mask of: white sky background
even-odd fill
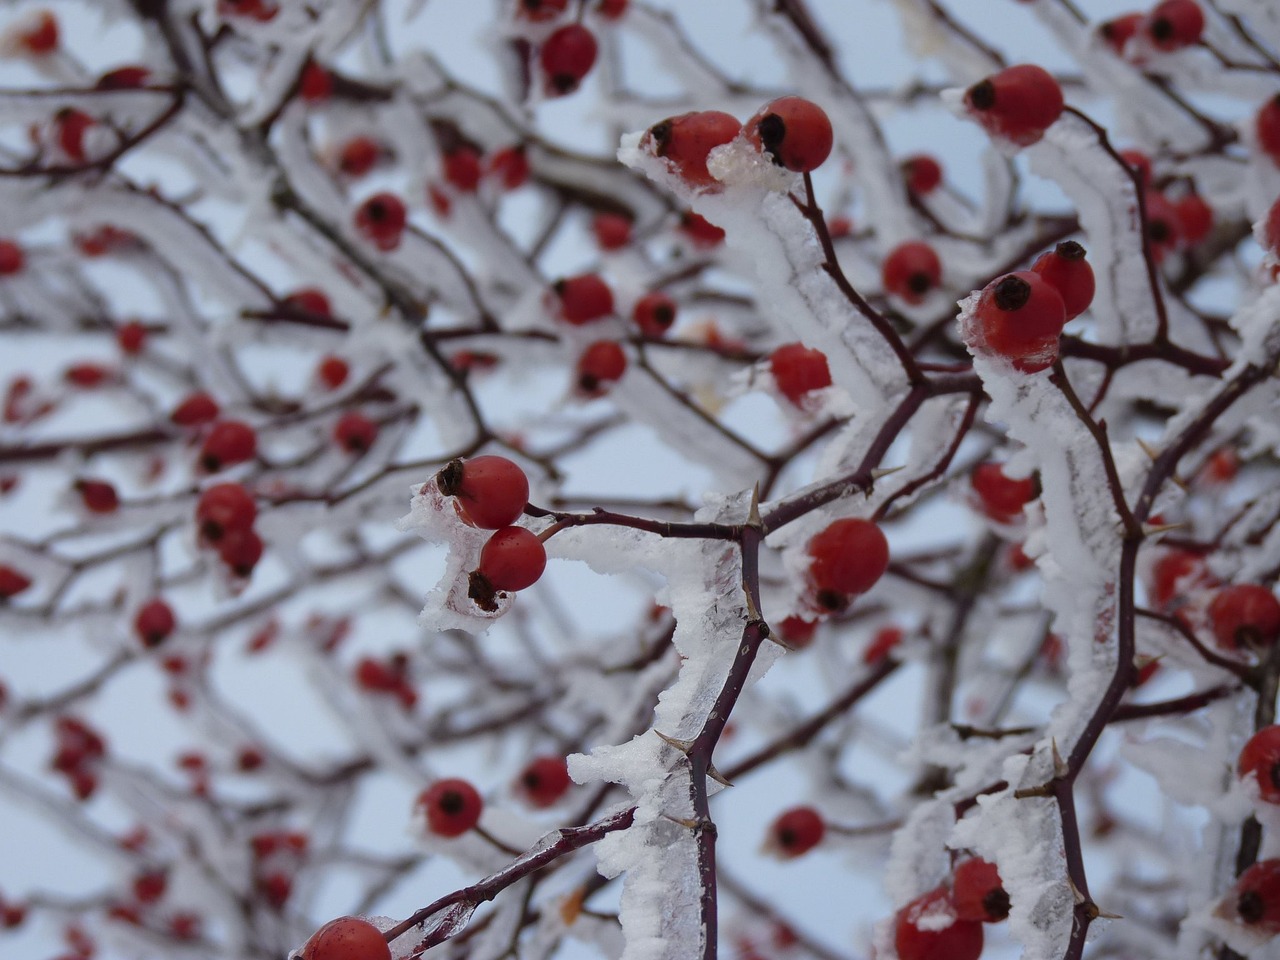
[[[833,909],[850,914],[849,928],[884,917],[890,908],[872,873],[845,869],[859,849],[826,848],[790,864],[756,856],[762,829],[779,809],[807,799],[790,793],[784,777],[767,773],[751,778],[715,805],[723,858],[736,875],[793,910],[806,929],[821,936],[840,929],[828,920]],[[943,72],[908,49],[891,2],[882,0],[810,0],[855,85],[892,86],[913,78],[940,82]],[[14,808],[0,796],[7,818],[0,832],[0,890],[7,896],[39,888],[71,895],[96,889],[110,876],[72,850],[75,842],[31,809]],[[709,476],[654,444],[649,433],[636,428],[609,446],[573,460],[567,493],[651,495],[658,490],[696,499]],[[397,47],[426,46],[456,74],[479,88],[501,92],[486,44],[497,8],[490,0],[429,0],[411,27],[392,35]],[[192,741],[171,713],[139,710],[137,704],[163,701],[164,689],[154,672],[135,671],[113,683],[87,713],[116,735],[112,745],[163,767]],[[652,4],[672,9],[697,43],[729,73],[759,83],[785,80],[771,75],[770,47],[752,33],[747,4],[724,0],[669,0]],[[979,128],[933,108],[893,115],[883,126],[895,155],[929,151],[941,157],[951,186],[975,196],[982,187],[978,155],[988,141]],[[217,670],[227,690],[253,704],[281,742],[324,744],[341,729],[317,719],[325,713],[304,704],[304,685],[290,682],[288,703],[282,702],[277,673],[264,671],[260,660],[247,668],[224,662]],[[7,638],[0,650],[0,674],[18,694],[54,689],[105,654],[97,637]],[[1069,69],[1069,62],[1030,13],[1011,0],[951,0],[946,6],[1015,61],[1033,60],[1051,69]],[[636,591],[606,582],[580,564],[553,563],[544,590],[571,604],[602,631],[632,622],[644,603]],[[91,3],[0,4],[0,26],[12,12],[45,6],[60,14],[67,45],[96,69],[128,62],[136,56],[136,37],[119,25],[105,30]],[[393,851],[410,842],[400,830],[413,791],[389,777],[358,818],[356,834],[369,849]],[[609,152],[614,145],[600,137],[588,91],[538,107],[544,131],[573,148]],[[882,720],[888,743],[915,729],[919,676],[904,670],[863,708]],[[53,512],[59,474],[48,473],[47,483],[0,502],[0,532],[31,535]],[[410,886],[382,905],[382,912],[399,917],[466,881],[467,876],[437,857]],[[801,713],[827,698],[817,659],[785,658],[766,681],[776,690],[791,690]],[[773,399],[756,392],[731,407],[730,425],[773,440],[787,431]],[[920,518],[921,530],[895,529],[894,547],[935,540],[939,526],[974,523],[967,511],[946,504]],[[29,923],[17,936],[0,936],[4,956],[41,957],[56,952],[57,931]],[[472,776],[484,787],[501,786],[518,757],[457,756],[451,773]],[[584,237],[555,246],[545,262],[548,275],[576,273],[596,257]],[[661,74],[643,47],[625,44],[626,72],[641,89],[663,92]],[[39,771],[50,754],[46,737],[32,734],[4,743],[7,759]],[[312,893],[311,913],[318,918],[345,910],[349,892],[338,883]],[[1029,177],[1023,186],[1032,205],[1053,204],[1061,195],[1055,187]],[[33,76],[22,64],[0,61],[0,87],[24,86]],[[0,384],[33,359],[30,351],[12,355],[0,345]],[[376,623],[364,625],[353,649],[386,649],[390,629],[379,641]],[[1129,4],[1103,1],[1077,4],[1100,19],[1128,11]],[[53,676],[46,643],[62,643],[64,676]],[[998,960],[1003,931],[989,926],[986,958]],[[553,395],[564,390],[560,383],[536,381],[525,386],[531,394]],[[117,828],[128,825],[124,813],[107,808],[94,812]],[[49,350],[46,372],[56,371],[67,357],[59,348]],[[309,366],[300,363],[297,371],[277,371],[282,383],[301,380]],[[285,652],[266,655],[273,670],[289,671]],[[869,753],[866,763],[880,765],[886,778],[903,774]],[[1104,878],[1108,865],[1090,862],[1091,877]],[[519,201],[505,218],[518,233]],[[209,605],[211,597],[191,597],[192,606]],[[1150,791],[1149,781],[1135,780],[1135,791]],[[1107,122],[1106,111],[1089,107],[1096,119]],[[63,420],[87,414],[83,403]],[[35,230],[31,242],[57,235]]]

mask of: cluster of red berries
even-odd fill
[[[55,752],[50,764],[53,770],[67,777],[74,795],[82,801],[90,798],[97,789],[100,763],[106,754],[106,741],[100,733],[84,721],[74,717],[65,715],[57,718],[54,727],[56,741]]]
[[[807,549],[809,560],[808,577],[816,604],[820,609],[830,612],[844,609],[853,598],[870,590],[885,572],[889,562],[888,542],[876,523],[860,518],[845,518],[832,523],[810,540]]]
[[[374,657],[363,657],[357,663],[354,670],[355,683],[364,690],[393,697],[398,700],[406,710],[410,710],[415,706],[418,696],[411,682],[409,671],[409,658],[401,652],[391,654],[385,661]]]
[[[294,831],[256,833],[250,840],[252,855],[252,873],[254,889],[273,910],[283,910],[293,891],[293,878],[307,858],[309,850],[309,838],[307,834]]]
[[[902,908],[895,917],[894,940],[899,960],[975,960],[982,952],[984,938],[982,924],[1000,922],[1009,915],[1010,902],[997,869],[993,864],[978,858],[969,858],[957,865],[949,883],[924,894]]]
[[[1153,185],[1152,162],[1146,154],[1133,148],[1119,151],[1119,156],[1136,180],[1138,190],[1142,197],[1145,222],[1144,240],[1148,251],[1154,262],[1160,264],[1170,252],[1194,246],[1204,239],[1212,229],[1214,221],[1214,210],[1189,184],[1180,196],[1173,198]]]
[[[1162,52],[1170,52],[1191,46],[1199,42],[1205,27],[1204,14],[1196,0],[1163,0],[1147,13],[1133,12],[1120,15],[1101,24],[1097,34],[1119,56],[1132,55],[1135,61],[1140,62],[1146,50],[1153,49]],[[1145,41],[1130,48],[1129,44],[1135,37]]]
[[[1066,241],[1036,260],[1031,269],[1008,274],[993,281],[982,291],[973,315],[974,322],[967,332],[966,339],[975,350],[1004,358],[1018,371],[1028,373],[1044,370],[1056,361],[1063,327],[1087,307],[1093,298],[1095,285],[1092,268],[1086,260],[1084,248],[1074,241]]]
[[[453,499],[455,509],[462,520],[470,525],[495,531],[483,547],[477,567],[469,576],[468,596],[483,610],[494,610],[497,595],[502,591],[517,592],[533,585],[545,570],[546,554],[541,540],[528,529],[514,525],[528,503],[529,487],[527,477],[518,465],[498,455],[453,460],[437,474],[435,481],[441,493]]]
[[[567,277],[556,282],[552,288],[552,302],[561,320],[573,326],[585,326],[602,320],[614,313],[614,299],[611,287],[598,275],[593,273]],[[591,398],[601,396],[625,374],[628,363],[626,354],[619,343],[611,340],[596,340],[586,346],[575,363],[575,388],[582,397]],[[633,318],[642,331],[651,336],[661,336],[675,320],[675,303],[664,294],[654,293],[641,298],[633,308]]]
[[[202,491],[197,504],[195,516],[200,544],[214,547],[225,565],[237,576],[250,577],[264,550],[263,541],[252,527],[257,516],[257,507],[253,497],[240,483],[223,483],[211,486]]]

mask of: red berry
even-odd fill
[[[346,916],[330,921],[320,928],[304,945],[299,954],[300,960],[391,960],[392,954],[384,936],[373,924],[359,917]]]
[[[510,526],[496,531],[482,549],[476,574],[483,577],[494,590],[515,592],[525,589],[537,582],[545,570],[546,560],[545,548],[535,534],[522,527]]]
[[[627,367],[627,357],[621,346],[613,341],[596,341],[588,345],[577,361],[575,372],[575,385],[578,393],[588,398],[598,397],[604,394],[612,384],[621,379]]]
[[[1199,477],[1202,481],[1212,485],[1225,484],[1234,479],[1238,472],[1240,465],[1240,461],[1234,450],[1229,447],[1223,447],[1214,452],[1205,463],[1200,472]]]
[[[804,649],[811,645],[818,626],[817,622],[809,620],[796,616],[789,616],[776,624],[776,631],[786,644],[797,649]]]
[[[1158,264],[1179,245],[1180,237],[1179,230],[1180,222],[1175,208],[1160,192],[1150,191],[1144,195],[1144,204],[1147,228],[1146,238],[1152,258]]]
[[[1214,209],[1197,193],[1191,192],[1178,199],[1173,205],[1178,224],[1177,232],[1183,244],[1187,246],[1193,246],[1203,240],[1212,230],[1214,223]]]
[[[220,483],[207,488],[201,493],[195,514],[201,538],[208,543],[217,543],[230,533],[248,530],[256,519],[257,509],[254,499],[242,485],[237,483]]]
[[[1156,47],[1164,51],[1171,51],[1191,45],[1199,41],[1205,25],[1203,12],[1194,0],[1164,0],[1154,8],[1145,22],[1146,32]]]
[[[560,280],[552,287],[559,301],[559,313],[562,319],[573,325],[581,325],[602,319],[613,312],[614,304],[612,292],[608,285],[596,274],[585,274]]]
[[[133,885],[134,896],[141,904],[154,903],[162,897],[167,887],[167,874],[163,869],[148,870],[134,878]]]
[[[384,192],[376,194],[364,201],[355,213],[354,222],[357,231],[366,239],[381,251],[390,251],[398,248],[407,220],[407,213],[404,203],[396,195]]]
[[[64,107],[55,114],[55,133],[60,150],[72,161],[82,164],[86,159],[86,150],[84,140],[87,131],[97,123],[92,116],[76,108]]]
[[[1252,776],[1257,782],[1261,799],[1269,803],[1280,803],[1280,725],[1271,725],[1260,730],[1249,739],[1241,751],[1237,766],[1238,776],[1243,779]]]
[[[108,368],[99,364],[90,362],[72,364],[64,370],[63,375],[64,379],[73,386],[85,389],[92,389],[102,385],[113,377],[113,372]]]
[[[119,498],[113,485],[104,481],[88,479],[76,480],[75,487],[80,495],[83,505],[89,512],[103,514],[115,512],[119,506]]]
[[[1198,555],[1185,550],[1173,549],[1163,554],[1152,567],[1151,601],[1158,608],[1167,608],[1179,595],[1184,593],[1191,585],[1204,578],[1205,572],[1202,558]]]
[[[19,571],[5,564],[0,564],[0,601],[6,601],[28,589],[32,583],[31,579]]]
[[[777,348],[771,355],[769,360],[771,372],[778,390],[795,406],[801,407],[810,392],[830,386],[832,382],[826,356],[819,350],[804,347],[802,343],[790,343]]]
[[[630,242],[632,222],[629,217],[614,213],[597,213],[593,218],[591,228],[597,243],[602,250],[610,251],[623,248]]]
[[[488,160],[487,171],[490,175],[496,176],[505,190],[515,190],[527,182],[530,175],[530,166],[527,154],[523,146],[518,145],[503,148],[494,153]]]
[[[888,541],[875,523],[861,518],[845,518],[834,522],[810,540],[807,551],[810,558],[809,579],[816,592],[818,604],[831,611],[843,607],[851,595],[858,595],[870,590],[885,572],[889,561]]]
[[[688,113],[668,118],[650,127],[642,139],[641,146],[658,157],[665,159],[676,174],[688,184],[701,187],[718,187],[718,182],[708,171],[706,165],[707,156],[713,148],[730,142],[738,136],[742,126],[732,115],[718,111],[702,111]]]
[[[146,86],[152,75],[148,68],[140,66],[124,66],[105,73],[100,77],[95,86],[99,90],[137,89]]]
[[[331,74],[321,66],[313,62],[308,62],[301,74],[299,81],[299,94],[304,101],[314,104],[323,102],[329,99],[333,90],[333,79]]]
[[[25,257],[21,247],[13,241],[5,239],[0,239],[0,277],[13,275],[21,272],[25,264]]]
[[[895,626],[886,626],[878,630],[863,653],[863,662],[869,666],[876,666],[891,654],[901,642],[904,636],[903,630]]]
[[[44,56],[52,53],[57,49],[59,42],[59,23],[54,14],[46,9],[35,13],[29,24],[18,31],[15,38],[18,44],[28,53],[34,56]]]
[[[229,466],[247,461],[255,456],[257,448],[256,432],[249,425],[240,421],[226,420],[214,424],[201,447],[200,456],[200,465],[208,472],[217,472]]]
[[[980,328],[980,344],[989,351],[1012,361],[1016,369],[1025,372],[1035,372],[1051,366],[1057,356],[1059,338],[1066,319],[1065,308],[1061,297],[1055,288],[1037,273],[1030,271],[1020,271],[997,279],[984,288],[975,312]]]
[[[180,402],[173,410],[170,415],[171,422],[179,426],[196,426],[211,422],[217,418],[220,412],[219,404],[208,394],[203,392],[197,392],[189,395]]]
[[[1012,479],[1004,474],[1000,464],[993,462],[983,462],[975,468],[970,479],[983,511],[988,517],[999,522],[1007,523],[1022,516],[1024,505],[1036,497],[1035,482],[1032,478]]]
[[[1063,301],[1066,321],[1070,321],[1083,312],[1091,304],[1095,291],[1095,280],[1093,270],[1087,259],[1085,248],[1075,241],[1065,241],[1057,245],[1054,251],[1043,254],[1033,263],[1031,270],[1037,273],[1057,290]]]
[[[286,295],[283,302],[286,306],[298,312],[328,319],[332,317],[332,308],[328,297],[321,289],[307,287],[300,289]]]
[[[327,355],[318,362],[316,373],[317,378],[326,390],[336,390],[347,380],[349,373],[349,366],[346,361],[339,357],[332,355]]]
[[[1140,13],[1129,13],[1102,23],[1099,28],[1099,34],[1117,56],[1123,55],[1125,47],[1130,39],[1136,34],[1144,19],[1144,15]]]
[[[1152,177],[1152,165],[1149,156],[1144,152],[1134,149],[1119,150],[1119,155],[1125,165],[1137,175],[1138,185],[1141,190],[1145,190],[1150,185]]]
[[[444,495],[456,498],[455,505],[458,513],[464,521],[481,528],[494,530],[511,525],[522,513],[528,501],[529,485],[525,473],[516,463],[499,456],[488,455],[468,459],[451,461],[436,477],[437,485]]]
[[[748,140],[770,156],[774,164],[796,172],[809,172],[821,165],[830,154],[833,144],[833,130],[827,114],[814,102],[799,97],[787,96],[769,102],[744,124],[742,129]]]
[[[562,96],[573,92],[590,71],[596,60],[598,48],[594,35],[580,24],[572,23],[558,29],[545,39],[539,51],[539,63],[544,77],[546,93],[550,96]]]
[[[632,318],[645,336],[656,338],[663,337],[675,322],[677,310],[675,301],[669,296],[660,292],[652,292],[640,298],[633,307]]]
[[[1265,242],[1269,250],[1276,256],[1280,256],[1280,199],[1276,199],[1269,211],[1264,224],[1264,232]]]
[[[1227,895],[1219,912],[1248,926],[1272,936],[1280,933],[1280,858],[1258,861],[1241,874],[1236,883]]]
[[[534,807],[543,808],[553,805],[565,794],[572,782],[568,772],[565,758],[558,756],[542,756],[531,761],[521,773],[517,781],[518,788],[526,800]]]
[[[251,529],[230,530],[218,543],[219,557],[232,572],[241,577],[249,577],[259,561],[264,551],[264,545],[260,537]]]
[[[428,829],[431,833],[448,838],[455,838],[469,831],[478,824],[483,808],[483,800],[474,787],[467,781],[455,777],[438,781],[419,795],[418,804],[424,811]]]
[[[136,321],[130,321],[117,328],[116,334],[117,344],[126,355],[137,355],[142,351],[147,335],[146,328],[140,323]]]
[[[767,845],[780,856],[787,858],[797,857],[811,850],[821,842],[825,833],[825,823],[821,815],[814,808],[803,806],[786,810],[776,818],[769,829]]]
[[[1209,618],[1217,645],[1226,650],[1255,649],[1271,646],[1280,635],[1280,603],[1269,589],[1254,584],[1240,584],[1222,588],[1215,595],[1208,608]]]
[[[1259,109],[1255,121],[1255,129],[1258,146],[1269,156],[1274,164],[1280,167],[1280,94],[1276,94]]]
[[[478,187],[482,173],[479,153],[473,148],[466,146],[460,146],[444,155],[443,162],[444,179],[457,190],[463,193],[474,193]]]
[[[261,750],[253,746],[245,746],[238,753],[236,763],[238,769],[242,772],[251,772],[260,768],[265,764],[266,758]]]
[[[273,871],[254,879],[255,887],[257,891],[271,908],[278,911],[283,909],[291,895],[293,882],[289,875],[279,871]]]
[[[679,228],[697,247],[711,247],[723,242],[726,235],[723,229],[711,223],[700,215],[691,211],[686,211],[681,214]]]
[[[518,0],[516,15],[535,22],[554,19],[565,11],[567,4],[567,0]]]
[[[897,914],[895,925],[895,947],[899,960],[977,960],[983,949],[983,930],[981,922],[958,920],[945,888],[940,888],[923,895],[910,903]]]
[[[1003,886],[997,867],[988,861],[974,857],[961,862],[955,869],[952,882],[952,899],[957,919],[963,921],[998,922],[1007,918],[1010,907],[1009,897]]]
[[[919,304],[940,284],[942,269],[941,262],[936,253],[929,244],[919,241],[909,241],[899,245],[890,252],[882,265],[882,282],[885,290],[910,304]]]
[[[908,157],[901,162],[901,169],[908,191],[917,196],[927,195],[937,188],[942,179],[942,168],[938,161],[932,156],[921,154]]]
[[[600,16],[610,20],[615,20],[621,18],[626,12],[628,5],[628,0],[600,0],[597,10]]]
[[[1020,146],[1027,146],[1039,141],[1046,129],[1058,119],[1064,107],[1062,91],[1054,77],[1038,65],[1021,64],[1009,67],[990,76],[969,88],[965,95],[965,103],[978,121],[990,134],[1004,138]]]
[[[341,416],[333,428],[333,437],[342,449],[351,454],[362,454],[370,449],[379,434],[379,426],[376,422],[356,411],[349,411]]]
[[[378,142],[368,136],[357,136],[345,142],[339,151],[338,166],[342,173],[354,177],[364,176],[375,167],[382,155],[382,149]]]

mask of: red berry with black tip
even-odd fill
[[[396,195],[384,192],[373,195],[362,203],[355,213],[354,222],[357,232],[378,249],[385,252],[396,249],[399,245],[407,220],[407,213],[404,203]]]
[[[572,783],[565,758],[558,756],[541,756],[531,761],[520,774],[517,780],[517,786],[521,794],[530,805],[540,808],[552,806],[561,799]]]
[[[777,817],[770,827],[766,843],[769,848],[778,855],[785,858],[793,858],[803,855],[817,846],[825,835],[825,822],[820,813],[812,807],[802,806],[785,811]]]
[[[769,361],[771,372],[778,390],[795,406],[802,407],[809,393],[830,386],[832,382],[826,356],[820,351],[806,347],[800,343],[790,343],[777,348],[771,355]]]
[[[1208,608],[1209,618],[1217,645],[1226,650],[1255,649],[1272,646],[1280,635],[1280,603],[1269,589],[1256,584],[1238,584],[1223,588],[1216,593]]]
[[[952,900],[958,920],[993,923],[1007,919],[1010,907],[1010,900],[996,866],[986,860],[974,857],[961,862],[955,869],[952,882]]]
[[[341,416],[334,426],[333,437],[336,443],[349,454],[363,454],[371,448],[379,433],[379,426],[375,421],[356,411],[349,411]]]
[[[652,292],[640,298],[633,307],[632,318],[643,334],[650,337],[657,338],[664,336],[676,320],[677,306],[674,300],[663,292]]]
[[[819,605],[828,610],[842,609],[851,597],[869,591],[886,571],[889,560],[889,548],[885,536],[875,523],[861,518],[845,518],[834,522],[809,540],[807,552],[810,559],[808,575]]]
[[[435,835],[447,838],[455,838],[473,829],[479,822],[483,809],[483,801],[477,790],[468,781],[457,778],[450,778],[438,781],[419,795],[418,804],[425,815],[428,830]]]
[[[217,544],[220,559],[232,572],[241,577],[250,577],[264,551],[264,543],[253,529],[236,529],[228,532]]]
[[[945,888],[938,888],[914,900],[901,910],[896,917],[894,939],[898,960],[977,960],[982,952],[984,938],[982,923],[957,919],[954,907]]]
[[[821,165],[830,154],[833,144],[833,132],[829,117],[821,107],[809,100],[792,95],[770,101],[745,123],[742,128],[748,140],[768,155],[774,164],[795,172],[809,172]]]
[[[643,136],[641,146],[658,157],[665,159],[685,182],[697,187],[718,187],[719,183],[707,170],[706,163],[709,152],[716,147],[730,142],[737,137],[742,127],[738,120],[731,115],[720,111],[702,111],[688,113],[668,118],[652,126]]]
[[[581,395],[588,398],[599,397],[606,393],[611,386],[622,378],[627,368],[627,356],[621,345],[613,341],[597,341],[588,345],[578,359],[575,369],[575,389]]]
[[[1117,56],[1123,55],[1125,47],[1130,39],[1136,35],[1144,20],[1144,15],[1140,13],[1129,13],[1104,22],[1099,27],[1098,34]]]
[[[391,950],[382,932],[370,922],[358,917],[347,916],[331,920],[314,933],[299,952],[299,960],[391,960]]]
[[[545,92],[550,96],[563,96],[575,91],[594,66],[598,52],[598,44],[592,32],[580,24],[572,23],[560,28],[547,37],[539,51],[539,62],[545,82]]]
[[[1174,251],[1180,243],[1180,222],[1175,208],[1160,192],[1150,191],[1144,195],[1144,205],[1146,221],[1146,237],[1148,248],[1155,263],[1159,264],[1167,254]]]
[[[257,507],[252,495],[239,483],[223,483],[208,487],[202,492],[197,505],[195,516],[201,537],[206,543],[217,544],[228,534],[250,529],[257,515]]]
[[[257,436],[253,428],[241,421],[225,420],[214,424],[201,447],[200,456],[200,464],[203,469],[211,473],[219,471],[227,467],[250,460],[255,456],[257,449]]]
[[[1163,0],[1152,11],[1145,22],[1145,32],[1157,49],[1168,52],[1189,46],[1199,41],[1206,25],[1203,12],[1195,0]]]
[[[994,280],[982,292],[975,313],[979,325],[982,345],[989,351],[1012,361],[1015,368],[1023,372],[1035,372],[1049,367],[1057,359],[1059,338],[1066,319],[1065,307],[1058,291],[1039,274],[1032,271],[1020,271]]]
[[[1256,781],[1261,799],[1267,803],[1280,804],[1280,725],[1270,725],[1256,732],[1246,743],[1239,756],[1237,767],[1238,776],[1243,779],[1251,777]]]
[[[459,459],[450,462],[436,477],[437,486],[445,496],[456,498],[455,507],[464,521],[484,529],[499,529],[510,525],[521,516],[528,501],[529,485],[524,471],[515,463],[503,457],[488,455],[463,460]]]
[[[1258,861],[1242,873],[1218,909],[1219,914],[1242,923],[1249,928],[1273,936],[1280,933],[1280,858]]]
[[[558,300],[560,317],[570,324],[582,325],[602,319],[613,313],[614,303],[612,292],[608,285],[597,274],[586,274],[562,279],[552,286]]]
[[[885,290],[910,304],[919,304],[941,283],[942,265],[937,254],[929,244],[921,241],[907,241],[895,247],[886,258],[882,266],[882,282]]]
[[[1062,113],[1064,106],[1062,90],[1055,78],[1041,67],[1029,64],[1021,64],[1006,68],[970,87],[965,94],[965,103],[971,113],[988,132],[1020,146],[1027,146],[1037,142]]]
[[[1065,241],[1058,244],[1053,251],[1041,255],[1030,268],[1057,289],[1065,307],[1065,318],[1068,322],[1082,313],[1091,303],[1095,293],[1095,279],[1093,270],[1086,257],[1085,247],[1075,241]]]

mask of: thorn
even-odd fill
[[[1189,491],[1189,483],[1175,473],[1171,474],[1169,479],[1180,489],[1185,492]]]
[[[1070,876],[1068,876],[1067,879],[1073,898],[1073,902],[1078,905],[1086,903],[1087,899],[1078,888]]]
[[[732,787],[733,783],[723,776],[713,764],[709,764],[707,772],[707,776],[715,782],[726,787]]]
[[[759,483],[757,482],[753,487],[749,511],[746,525],[758,529],[762,529],[762,519],[759,510]]]
[[[1189,524],[1185,521],[1169,524],[1154,524],[1144,523],[1142,528],[1145,536],[1154,536],[1162,534],[1169,531],[1186,528]]]
[[[767,639],[789,652],[794,652],[799,648],[783,639],[780,634],[775,631],[770,630],[767,636]]]
[[[692,748],[693,742],[689,740],[684,740],[668,736],[655,729],[653,731],[659,738],[670,746],[682,753],[688,755]]]
[[[1156,460],[1159,454],[1153,447],[1142,439],[1139,438],[1135,440],[1139,446],[1143,451],[1152,461]]]
[[[888,468],[876,468],[872,470],[870,474],[872,482],[905,469],[906,464],[900,466]]]
[[[691,830],[695,829],[699,826],[699,822],[695,819],[688,819],[675,817],[668,814],[662,814],[663,818]]]
[[[1051,746],[1055,777],[1060,778],[1066,777],[1070,770],[1062,757],[1056,743],[1056,738],[1051,738]]]
[[[1107,919],[1124,919],[1123,915],[1115,914],[1097,907],[1097,917]]]

